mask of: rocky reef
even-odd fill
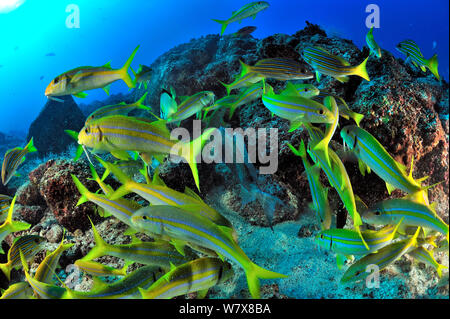
[[[231,221],[237,232],[240,246],[256,264],[290,276],[278,284],[264,281],[262,289],[264,298],[449,298],[448,281],[441,284],[432,268],[411,268],[411,258],[399,260],[385,271],[380,289],[368,289],[363,285],[341,286],[338,281],[343,272],[337,269],[333,254],[318,250],[312,241],[319,229],[312,212],[307,208],[312,198],[300,158],[292,154],[287,144],[298,146],[301,139],[308,140],[308,135],[302,128],[289,133],[289,122],[270,114],[259,99],[239,108],[230,120],[224,115],[224,126],[236,128],[278,128],[278,169],[274,174],[262,176],[261,190],[279,199],[283,204],[275,210],[271,230],[261,204],[255,200],[243,206],[238,177],[224,164],[198,164],[202,199]],[[382,49],[382,59],[371,57],[367,65],[370,82],[354,76],[345,84],[324,76],[319,84],[314,79],[303,81],[344,98],[352,110],[365,115],[360,126],[375,136],[396,160],[408,167],[414,158],[413,178],[428,176],[427,184],[441,183],[429,190],[430,201],[437,203],[436,211],[448,224],[449,166],[448,157],[449,111],[449,87],[447,81],[438,82],[431,73],[424,73],[394,56],[388,51]],[[284,57],[302,61],[301,51],[308,45],[318,45],[346,59],[353,65],[359,64],[369,53],[367,48],[360,49],[350,40],[328,35],[319,26],[308,23],[306,27],[292,35],[276,34],[263,39],[257,39],[250,36],[239,37],[208,35],[177,46],[162,55],[151,64],[152,75],[147,88],[136,88],[127,95],[113,96],[104,101],[78,107],[71,97],[65,97],[63,104],[50,100],[30,129],[29,136],[33,136],[40,156],[49,152],[60,153],[73,141],[62,138],[64,129],[80,130],[88,113],[101,106],[123,101],[130,103],[140,98],[145,92],[149,93],[145,102],[159,115],[159,101],[162,88],[174,87],[178,96],[187,96],[205,90],[213,91],[218,99],[227,93],[220,81],[230,84],[241,70],[239,60],[251,65],[263,58]],[[64,253],[61,263],[62,268],[85,255],[93,244],[92,232],[87,216],[91,217],[99,231],[109,243],[127,243],[131,240],[122,234],[126,228],[123,223],[111,217],[104,219],[97,215],[95,205],[88,203],[75,207],[80,195],[69,174],[74,174],[94,193],[98,188],[95,182],[88,180],[90,173],[86,160],[82,158],[76,163],[69,159],[54,159],[44,162],[29,173],[29,180],[17,190],[17,217],[33,225],[29,230],[10,235],[3,244],[6,252],[14,237],[25,234],[38,234],[48,239],[47,249],[55,249],[66,229],[65,238],[76,244]],[[384,199],[402,197],[402,192],[398,190],[389,195],[384,182],[375,174],[360,175],[357,163],[346,161],[345,165],[350,177],[354,192],[368,205]],[[168,187],[183,191],[186,186],[196,189],[188,164],[175,164],[167,161],[161,164],[160,176]],[[244,275],[238,268],[233,279],[219,288],[212,289],[208,295],[212,298],[239,298],[248,297]],[[336,192],[330,189],[329,199],[338,221],[346,220],[345,209]],[[335,134],[331,145],[336,149],[343,147],[339,134]],[[267,80],[277,90],[283,89],[286,82]],[[448,255],[440,254],[437,260],[448,267]],[[41,252],[36,258],[32,267],[36,267],[45,255]],[[111,265],[120,266],[120,262],[112,258],[104,260]],[[109,176],[108,183],[116,189],[120,184]],[[0,287],[6,288],[7,283],[0,273]],[[17,281],[21,278],[20,272],[14,272],[12,278]],[[190,119],[180,125],[191,130]],[[89,286],[89,281],[79,284],[82,290]],[[352,123],[342,118],[340,127]],[[322,182],[327,185],[327,178],[322,174]],[[263,164],[255,163],[256,170]]]

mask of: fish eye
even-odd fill
[[[143,215],[145,216],[141,217],[145,220],[149,219],[146,217],[148,216]]]
[[[89,134],[89,127],[85,127],[85,133],[88,134]]]
[[[320,239],[324,239],[324,235],[322,233],[320,236]]]
[[[373,213],[378,216],[381,215],[381,212],[377,210]]]
[[[308,88],[304,88],[306,89],[303,91],[308,92]]]
[[[319,114],[323,115],[324,114],[324,110],[322,109],[320,109],[319,112]]]
[[[54,80],[54,84],[57,84],[59,82],[60,78],[58,77],[57,76]]]

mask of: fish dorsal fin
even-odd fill
[[[202,202],[203,202],[203,199],[194,191],[188,187],[186,185],[184,192],[185,194],[198,200]]]
[[[152,180],[152,184],[161,186],[166,187],[167,187],[163,180],[160,178],[159,173],[159,167],[154,171]]]
[[[288,96],[300,96],[300,95],[297,90],[295,86],[292,82],[288,81],[286,85],[285,89],[281,94],[281,95]]]
[[[224,233],[233,241],[234,241],[233,236],[233,229],[229,227],[220,225],[218,225],[219,229]]]
[[[111,63],[111,61],[108,62],[102,66],[105,68],[107,68],[112,70]]]
[[[130,233],[131,238],[132,242],[131,240],[131,244],[138,244],[143,242],[134,235],[136,234],[132,234],[132,236]]]
[[[161,120],[154,121],[150,123],[150,124],[158,130],[163,132],[164,134],[164,136],[170,136],[170,133],[168,129],[166,124],[167,122],[166,120],[160,119]]]

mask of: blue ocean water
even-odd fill
[[[54,77],[70,69],[84,65],[100,66],[109,61],[114,68],[122,66],[137,44],[141,45],[132,67],[136,69],[139,63],[150,65],[157,57],[176,45],[204,35],[220,32],[220,25],[210,19],[227,19],[234,11],[250,1],[233,0],[221,1],[193,0],[188,1],[172,0],[161,1],[147,0],[121,1],[117,0],[0,0],[0,31],[2,35],[0,57],[0,132],[27,131],[30,124],[39,113],[46,101],[44,94],[45,88]],[[270,8],[258,14],[255,20],[245,19],[241,24],[235,23],[229,25],[225,33],[231,33],[246,25],[255,25],[257,29],[253,35],[259,39],[275,33],[293,34],[305,26],[305,20],[319,25],[328,32],[351,40],[360,48],[365,45],[367,5],[376,4],[380,11],[380,28],[374,32],[375,39],[382,48],[391,51],[396,57],[403,57],[395,48],[396,44],[405,39],[414,39],[420,47],[424,56],[428,58],[437,52],[441,77],[448,81],[449,73],[449,3],[444,0],[434,0],[426,2],[415,0],[403,1],[373,0],[369,1],[353,0],[338,1],[334,0],[300,1],[296,0],[269,1]],[[86,99],[75,98],[78,103],[106,99],[106,94],[101,90],[92,90]],[[74,6],[79,11],[79,28],[69,28],[67,22]],[[128,88],[121,82],[112,83],[111,93],[127,92]]]

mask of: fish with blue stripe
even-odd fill
[[[403,225],[414,226],[419,226],[425,229],[429,229],[444,234],[448,242],[449,238],[449,227],[429,206],[407,199],[387,199],[374,204],[365,211],[362,215],[362,220],[366,223],[372,225],[391,225],[397,222],[401,219],[404,219]]]
[[[321,150],[316,150],[308,145],[307,151],[315,163],[319,163],[320,167],[325,173],[331,186],[334,187],[351,217],[353,220],[353,224],[355,229],[358,233],[367,249],[370,250],[361,233],[360,227],[363,223],[356,204],[356,198],[346,169],[340,158],[338,156],[330,147],[328,150],[329,162]],[[317,143],[324,138],[324,133],[319,128],[315,127],[308,123],[303,123],[310,135],[311,140],[310,144],[313,145]]]
[[[171,264],[179,265],[184,263],[189,260],[189,254],[181,253],[171,244],[165,241],[142,242],[135,237],[132,237],[132,242],[129,244],[120,244],[116,245],[108,244],[100,235],[91,220],[91,222],[95,246],[80,260],[85,261],[91,261],[95,259],[106,255],[115,257],[130,261],[136,262],[147,265],[152,265],[160,267],[167,270],[171,268]]]
[[[213,102],[215,98],[215,94],[211,91],[202,91],[184,99],[177,107],[176,112],[170,115],[167,119],[167,123],[179,123],[197,113],[197,119],[200,119],[201,117],[202,110]]]
[[[262,95],[262,101],[265,107],[274,114],[282,118],[290,121],[290,127],[289,132],[293,131],[299,127],[303,122],[314,123],[332,123],[334,120],[334,115],[327,107],[320,103],[304,97],[300,96],[300,94],[294,95],[280,95],[275,94],[272,88],[268,87]]]
[[[109,152],[118,159],[129,160],[129,155],[126,151],[134,151],[149,154],[156,158],[161,163],[166,155],[170,155],[181,157],[188,163],[191,169],[196,186],[200,190],[197,166],[197,157],[215,128],[210,128],[204,131],[202,135],[192,141],[188,141],[184,142],[171,139],[171,134],[167,128],[165,120],[158,120],[151,123],[131,117],[120,115],[113,115],[90,121],[78,134],[78,143],[84,147],[90,149],[95,153]]]
[[[38,151],[33,144],[33,138],[31,138],[27,145],[23,148],[17,147],[7,151],[4,156],[2,167],[2,183],[6,186],[7,184],[14,175],[17,169],[25,160],[25,156],[29,153]]]
[[[261,12],[269,7],[269,3],[265,1],[255,1],[257,2],[252,2],[245,5],[237,10],[233,11],[231,17],[226,20],[211,19],[221,25],[221,31],[220,35],[224,35],[223,34],[228,24],[239,21],[240,23],[244,19],[250,17],[255,18],[257,13]]]
[[[13,198],[7,195],[0,194],[0,222],[4,222],[5,221]]]
[[[10,281],[10,275],[12,268],[21,268],[20,250],[22,251],[27,261],[28,260],[34,257],[42,248],[45,238],[35,235],[25,235],[15,239],[8,252],[7,258],[7,262],[0,264],[0,268]]]
[[[177,296],[181,296],[198,291],[198,298],[202,298],[206,295],[209,288],[220,284],[231,278],[234,273],[230,264],[217,258],[204,257],[194,260],[174,268],[154,283],[147,289],[139,288],[143,299],[170,299]]]
[[[373,34],[373,27],[371,27],[366,35],[366,43],[368,46],[370,50],[370,53],[378,58],[382,58],[381,49],[375,40]]]
[[[95,119],[111,115],[117,115],[119,114],[124,115],[128,115],[132,111],[137,109],[141,109],[152,112],[151,108],[143,104],[148,93],[146,92],[140,99],[133,103],[127,104],[124,102],[117,104],[111,105],[107,105],[99,108],[90,114],[86,119],[85,124],[94,119]]]
[[[422,246],[421,246],[408,253],[408,255],[412,257],[416,260],[420,262],[422,262],[431,266],[435,269],[440,279],[442,276],[442,270],[444,269],[448,269],[448,267],[444,265],[437,262],[433,255],[433,250],[428,250]]]
[[[113,164],[102,160],[101,158],[97,158],[100,163],[108,170],[112,172],[115,176],[122,184],[114,193],[108,196],[110,201],[115,201],[132,192],[137,194],[147,200],[153,205],[168,205],[175,206],[190,205],[197,208],[191,212],[202,216],[209,219],[217,225],[233,228],[231,223],[217,211],[208,205],[193,191],[186,186],[184,194],[166,186],[162,180],[155,173],[153,180],[150,184],[138,183],[131,179]],[[233,236],[236,236],[234,229],[233,230]]]
[[[322,230],[329,229],[331,226],[332,221],[331,208],[328,201],[328,188],[324,187],[320,181],[320,169],[319,164],[311,165],[308,160],[305,146],[302,139],[300,146],[298,150],[294,148],[290,143],[288,145],[294,154],[301,157],[302,159],[309,185],[312,198],[312,208],[320,224]]]
[[[338,56],[332,54],[326,50],[320,47],[308,46],[303,50],[303,58],[316,72],[316,79],[319,83],[320,81],[321,74],[332,76],[337,80],[341,82],[348,82],[350,75],[356,75],[361,77],[370,82],[370,79],[366,69],[366,64],[369,57],[367,57],[359,66],[353,66],[346,60]]]
[[[232,228],[217,225],[210,220],[200,215],[189,213],[190,208],[189,205],[181,207],[162,205],[155,205],[142,208],[133,215],[132,221],[137,229],[150,235],[152,234],[165,235],[180,240],[192,243],[216,252],[221,259],[228,258],[241,266],[244,270],[246,275],[250,293],[253,298],[260,298],[260,284],[259,279],[264,279],[287,278],[285,275],[267,270],[253,263],[232,237]]]
[[[354,255],[364,255],[375,252],[393,242],[396,237],[397,231],[402,221],[401,219],[395,226],[387,226],[382,229],[377,231],[371,230],[366,230],[361,232],[362,235],[369,248],[368,251],[361,238],[359,233],[350,229],[332,229],[324,230],[317,234],[315,238],[315,243],[326,250],[330,250],[337,254],[337,259],[338,267],[341,268],[344,262],[344,258],[349,259]]]
[[[99,88],[103,88],[108,95],[109,93],[110,84],[118,80],[123,80],[129,88],[134,88],[136,85],[136,80],[132,80],[128,72],[130,66],[139,47],[137,46],[121,69],[113,69],[109,63],[99,67],[87,66],[78,67],[74,69],[57,76],[50,82],[45,91],[45,94],[48,98],[62,101],[55,96],[73,95],[80,98],[86,97],[88,95],[83,91]]]
[[[386,186],[389,193],[397,188],[407,193],[412,194],[425,190],[435,185],[422,187],[420,182],[428,177],[426,177],[416,180],[412,177],[412,164],[409,174],[406,173],[406,167],[395,160],[375,137],[365,130],[354,125],[349,125],[342,128],[340,134],[343,139],[345,145],[365,164],[381,178],[386,182]]]
[[[25,222],[19,221],[14,221],[13,218],[14,208],[16,199],[16,195],[10,204],[6,219],[0,226],[0,254],[3,254],[4,252],[2,248],[2,242],[8,235],[12,233],[21,231],[26,230],[31,227],[31,224]]]
[[[269,78],[283,81],[292,80],[300,80],[311,79],[315,76],[308,68],[307,66],[297,61],[291,59],[285,58],[270,58],[266,59],[260,60],[254,65],[250,66],[246,64],[240,60],[241,66],[242,66],[241,77],[246,76],[244,75],[249,74],[255,73],[260,75],[267,79]]]
[[[440,81],[440,77],[438,71],[438,63],[437,54],[435,54],[429,59],[425,59],[419,47],[415,41],[411,40],[405,40],[397,44],[396,49],[407,56],[407,60],[410,59],[415,66],[419,68],[425,73],[427,67],[435,77]]]
[[[236,109],[241,106],[251,102],[258,99],[262,96],[263,92],[263,86],[260,81],[242,90],[241,91],[237,99],[229,105],[229,119],[231,119]]]
[[[238,74],[234,82],[227,84],[220,81],[219,82],[226,88],[227,92],[228,96],[232,90],[250,86],[253,84],[257,83],[264,79],[264,76],[254,72],[248,72],[242,75]],[[246,65],[241,61],[240,61],[241,65]]]
[[[373,253],[366,255],[357,261],[348,268],[341,279],[341,283],[349,283],[364,280],[369,276],[371,272],[367,272],[368,267],[372,265],[377,266],[379,271],[384,269],[399,259],[405,254],[411,251],[419,246],[417,240],[418,235],[420,231],[420,226],[411,238],[399,241],[386,246]]]

